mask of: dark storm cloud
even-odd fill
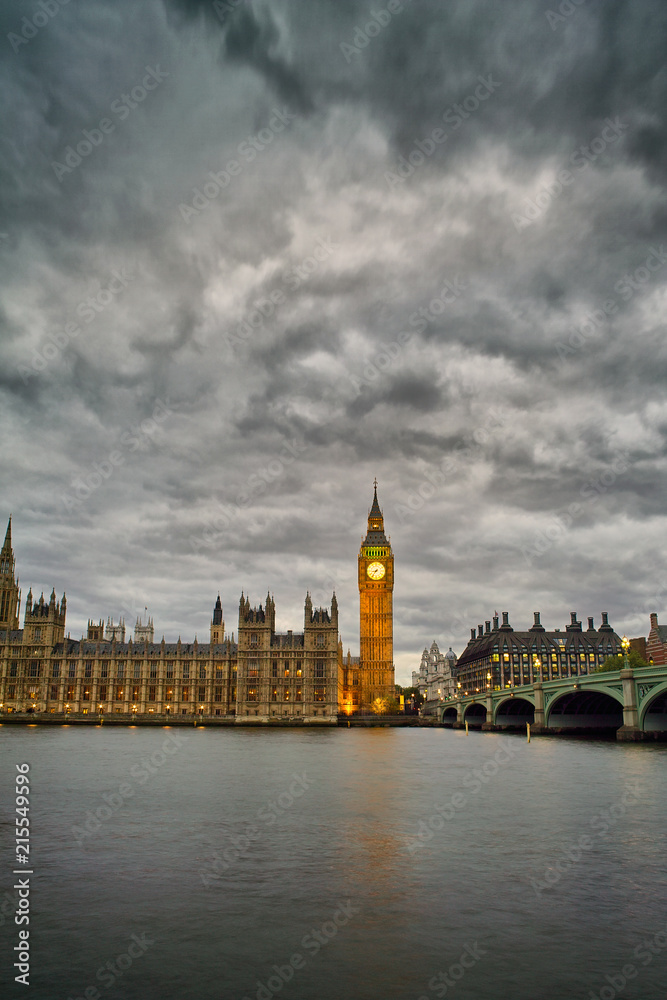
[[[406,2],[387,19],[385,5],[352,0],[303,3],[99,0],[87,5],[65,4],[44,26],[30,26],[33,9],[12,1],[0,10],[0,79],[8,108],[0,155],[0,245],[2,284],[0,400],[5,446],[0,457],[5,512],[12,512],[20,573],[37,587],[67,589],[73,634],[91,617],[150,604],[159,634],[205,637],[218,589],[231,632],[241,586],[261,601],[270,587],[285,627],[299,627],[305,590],[339,594],[344,645],[356,651],[356,555],[376,476],[397,559],[396,644],[400,680],[434,637],[459,653],[473,625],[502,605],[519,627],[539,608],[549,623],[608,609],[619,629],[650,598],[663,562],[666,433],[664,308],[667,273],[665,6],[655,0],[588,1],[550,24],[546,2]],[[115,449],[123,462],[77,506],[65,501]],[[106,116],[114,128],[89,150],[86,143]],[[538,556],[529,556],[547,529],[557,538]],[[154,90],[142,89],[149,66],[160,74]]]

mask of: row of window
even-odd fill
[[[588,670],[585,662],[580,665],[575,662],[571,664],[552,665],[550,670],[548,665],[544,665],[541,671],[533,669],[530,665],[525,664],[521,667],[514,665],[511,669],[506,668],[501,672],[505,681],[512,680],[515,684],[530,683],[540,679],[545,680],[587,674]],[[472,689],[477,685],[477,689],[486,688],[489,678],[486,671],[478,668],[476,672],[465,672],[458,675],[457,683],[464,689]],[[491,684],[495,686],[498,679],[497,672],[491,680]]]
[[[568,657],[571,661],[577,659],[584,660],[588,657],[589,660],[595,660],[597,655],[598,660],[603,660],[608,656],[613,654],[613,649],[609,647],[608,653],[601,649],[594,651],[585,652],[581,651],[577,652],[573,650],[568,651],[562,650],[557,654],[554,650],[549,653],[545,651],[540,654],[544,662],[550,659],[554,663],[558,658],[562,662],[567,661]],[[518,662],[519,655],[515,650],[512,655],[513,662]],[[509,653],[505,652],[502,657],[505,662],[509,661],[510,657]],[[492,658],[494,662],[499,662],[499,653],[494,653]],[[524,651],[521,655],[522,660],[528,660],[529,654]],[[531,660],[533,659],[536,654],[531,654]]]
[[[62,676],[73,678],[79,677],[88,678],[93,678],[93,661],[85,662],[82,669],[77,670],[78,665],[76,661],[70,661],[64,665]],[[27,677],[42,677],[42,664],[38,661],[28,662]],[[126,675],[135,679],[142,679],[142,666],[139,662],[132,665],[132,672]],[[51,666],[51,676],[58,679],[61,675],[61,661],[52,661]],[[19,676],[19,663],[11,660],[9,670],[9,677]],[[148,673],[144,670],[143,676],[158,679],[157,665],[151,664]],[[103,662],[100,667],[100,677],[106,678],[111,676],[108,664]],[[125,664],[117,664],[115,674],[116,678],[121,679],[125,677]],[[207,669],[201,665],[198,672],[199,679],[204,681],[207,677]],[[224,675],[222,667],[216,667],[213,672],[216,679],[222,679]],[[184,664],[182,674],[182,679],[190,679],[190,667]],[[175,679],[174,667],[166,668],[166,679]],[[232,673],[237,672],[234,667]]]
[[[101,685],[96,701],[104,702],[108,700],[137,702],[141,700],[139,687],[129,688]],[[168,689],[164,694],[164,700],[168,702],[174,700],[189,701],[191,693],[189,687],[183,687],[180,698],[174,698],[174,690]],[[75,685],[68,685],[62,694],[63,700],[72,701],[77,700]],[[79,694],[81,701],[93,701],[91,687],[84,685]],[[216,686],[213,690],[213,702],[223,702],[223,686]],[[157,686],[150,685],[147,692],[147,701],[152,702],[157,701]],[[59,685],[50,685],[49,696],[51,701],[57,701],[59,697]],[[16,685],[8,685],[6,699],[11,700],[16,697]],[[40,695],[36,689],[29,689],[26,695],[28,699],[36,700]],[[198,701],[202,702],[206,701],[206,688],[198,687]],[[232,690],[232,700],[235,700],[236,690]],[[193,698],[195,692],[193,688],[192,692]]]
[[[71,678],[81,677],[86,678],[93,678],[93,661],[85,661],[82,670],[76,661],[69,661],[62,665],[60,661],[52,661],[51,666],[51,676],[58,679],[61,675]],[[299,678],[303,675],[302,661],[298,660],[292,663],[286,659],[281,668],[278,661],[272,661],[271,676],[275,678],[282,676]],[[39,678],[42,674],[42,662],[31,660],[28,664],[27,676]],[[257,679],[260,675],[260,661],[250,660],[247,667],[248,677]],[[316,660],[314,667],[314,677],[326,677],[325,669],[326,665],[324,660]],[[134,663],[127,676],[137,680],[142,678],[142,663]],[[143,676],[158,679],[158,664],[150,664],[148,673],[143,669]],[[100,666],[100,678],[112,677],[109,664],[103,661]],[[19,661],[10,661],[9,677],[19,676]],[[125,663],[117,663],[114,676],[118,679],[125,678]],[[201,665],[198,669],[198,678],[204,681],[207,677],[207,668]],[[173,667],[167,666],[165,674],[166,679],[175,679],[176,675]],[[182,667],[182,679],[187,680],[191,677],[189,664]],[[216,679],[223,679],[223,667],[214,667],[214,675]],[[236,673],[238,667],[234,666],[231,673]]]
[[[250,647],[259,647],[259,634],[254,632],[250,634]],[[322,648],[325,646],[325,637],[324,633],[317,633],[316,638],[316,646]]]
[[[281,700],[287,702],[292,701],[301,702],[303,698],[302,688],[298,687],[293,691],[287,687],[281,689],[274,687],[271,694],[271,701],[275,702]],[[324,702],[326,699],[326,687],[317,685],[314,689],[313,700],[316,702]],[[250,686],[247,690],[247,696],[246,700],[249,702],[256,702],[259,700],[258,695],[258,688]]]

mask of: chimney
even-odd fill
[[[509,625],[509,613],[507,612],[502,612],[502,622],[503,626],[505,626]]]
[[[539,626],[541,624],[540,619],[540,612],[534,612],[534,624],[535,626]]]
[[[476,631],[474,627],[472,628],[471,629],[471,641],[475,639],[476,637]]]
[[[482,637],[483,633],[483,626],[484,625],[480,624],[478,626],[478,638]]]
[[[651,630],[658,629],[658,613],[650,613],[650,624]]]
[[[493,618],[493,631],[494,631],[498,630],[499,624],[499,617],[500,616],[496,615]]]
[[[485,634],[490,634],[491,629],[490,628],[491,624],[490,620],[486,620],[488,621],[485,621]]]
[[[571,624],[576,626],[577,622],[577,615],[576,611],[570,613],[571,615]]]
[[[593,617],[588,616],[588,630],[594,630],[594,621]]]

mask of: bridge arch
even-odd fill
[[[556,694],[545,707],[545,727],[552,729],[579,729],[618,730],[623,724],[623,703],[622,692],[598,687],[586,686]]]
[[[650,692],[641,706],[639,714],[639,727],[645,731],[667,731],[667,683],[658,683]]]
[[[440,720],[443,725],[454,725],[457,721],[457,710],[455,706],[445,706],[442,711]]]
[[[466,721],[472,726],[477,726],[481,727],[486,721],[487,714],[485,705],[480,702],[470,702],[464,709],[464,721]]]
[[[535,711],[534,696],[530,697],[524,696],[510,695],[496,703],[494,714],[494,725],[501,726],[524,728],[527,723],[533,724]]]

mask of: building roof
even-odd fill
[[[375,480],[374,487],[374,495],[373,502],[368,517],[368,528],[366,537],[363,543],[364,547],[373,546],[388,546],[389,544],[384,532],[383,514],[379,506],[377,495],[377,480]]]
[[[471,639],[459,658],[456,665],[458,669],[469,663],[491,655],[500,649],[510,647],[531,652],[545,646],[549,649],[558,650],[568,650],[572,647],[588,647],[593,650],[601,646],[616,647],[620,641],[611,626],[597,630],[558,630],[549,631],[538,629],[522,631],[498,628]]]

